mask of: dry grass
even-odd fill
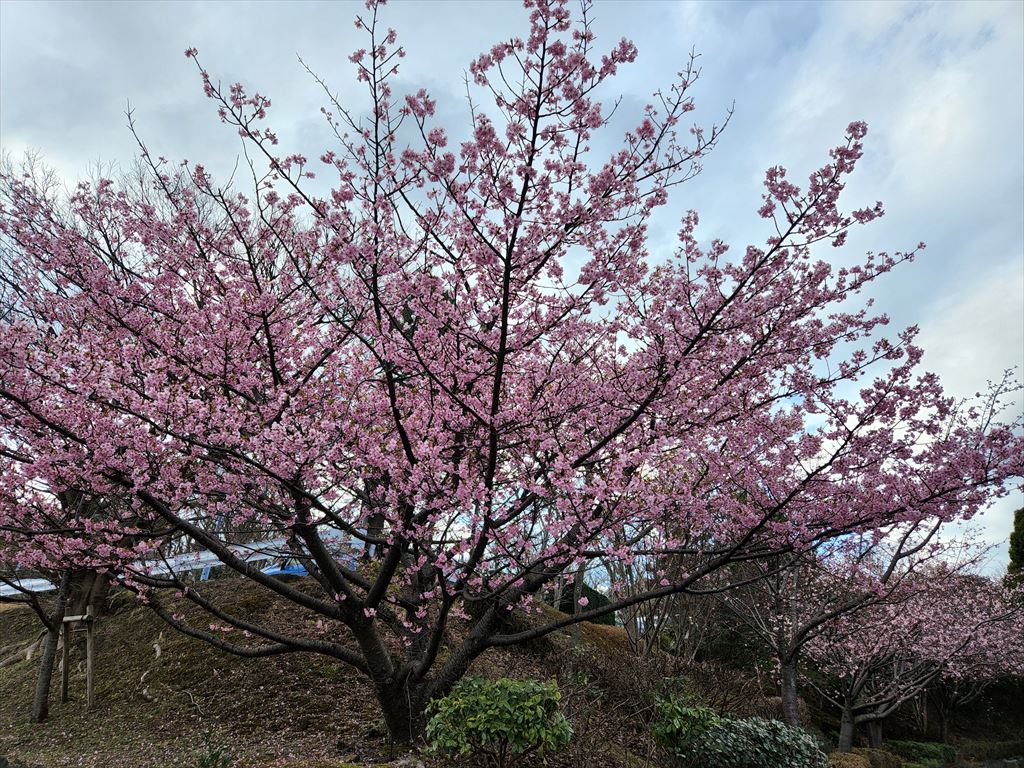
[[[113,613],[97,623],[96,711],[84,712],[84,640],[73,649],[69,703],[59,704],[59,674],[52,688],[50,721],[39,726],[27,721],[37,662],[35,658],[0,670],[0,756],[45,767],[82,766],[90,768],[168,768],[194,765],[207,744],[230,748],[237,768],[278,768],[304,766],[378,765],[401,755],[389,749],[379,709],[364,679],[341,662],[307,653],[251,660],[226,655],[206,644],[173,632],[147,609],[119,593],[113,601]],[[560,632],[522,648],[488,652],[474,663],[474,675],[545,678],[559,677],[565,705],[576,731],[572,749],[546,763],[550,766],[652,766],[644,727],[636,728],[635,707],[623,707],[621,693],[607,689],[615,683],[609,673],[628,652],[623,631],[588,623],[578,633]],[[215,591],[218,602],[253,619],[283,629],[301,627],[307,632],[318,631],[294,608],[242,581],[224,580],[204,588]],[[31,611],[15,608],[0,616],[0,645],[28,639],[39,631]],[[429,767],[449,765],[420,756]]]

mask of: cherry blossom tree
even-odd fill
[[[103,525],[93,526],[95,518],[102,519],[104,501],[87,498],[73,491],[51,492],[22,477],[16,483],[6,476],[0,487],[0,520],[6,522],[0,528],[0,583],[10,587],[9,594],[0,597],[0,602],[24,605],[33,611],[43,628],[37,683],[29,715],[33,722],[43,722],[49,715],[49,693],[64,617],[84,614],[88,605],[102,613],[110,581],[106,567],[91,568],[93,536],[103,532]],[[30,573],[55,587],[55,596],[46,595],[54,590],[29,586],[22,577]],[[24,467],[24,462],[12,462],[1,474],[6,475]],[[24,652],[30,655],[38,643],[33,643]],[[5,524],[16,519],[17,525]]]
[[[0,176],[0,271],[6,308],[0,329],[0,450],[16,470],[3,472],[8,497],[28,485],[120,500],[81,531],[42,540],[31,557],[42,561],[79,548],[178,630],[245,657],[311,651],[346,661],[370,680],[394,738],[414,737],[427,701],[448,691],[480,654],[640,603],[698,589],[733,563],[773,557],[780,565],[837,537],[905,523],[970,517],[1020,473],[1022,446],[1015,424],[1000,422],[997,397],[978,407],[950,400],[935,376],[920,371],[914,328],[885,337],[886,319],[859,296],[873,281],[916,255],[920,249],[848,260],[817,254],[883,213],[880,203],[850,211],[839,199],[861,155],[867,126],[857,121],[801,189],[780,166],[767,171],[762,207],[766,241],[732,254],[724,242],[699,243],[697,213],[682,215],[676,253],[648,253],[648,226],[673,187],[692,177],[721,137],[721,127],[683,129],[699,73],[692,58],[677,80],[655,94],[611,155],[592,161],[591,143],[609,131],[612,108],[602,100],[616,71],[638,55],[626,39],[598,54],[587,7],[575,21],[563,0],[527,0],[528,35],[498,44],[471,64],[471,134],[455,148],[434,119],[435,101],[423,90],[401,97],[393,90],[402,49],[378,21],[379,2],[358,22],[370,43],[350,58],[373,103],[362,119],[330,95],[324,113],[338,140],[319,160],[335,187],[323,196],[311,190],[314,163],[302,154],[281,154],[266,120],[271,100],[238,84],[222,88],[187,50],[222,121],[239,133],[252,180],[248,196],[195,163],[174,167],[139,143],[149,186],[104,180],[79,186],[60,204],[20,172]],[[307,634],[286,634],[230,612],[181,573],[155,574],[150,566],[183,540],[215,554],[224,566],[315,617]],[[641,590],[557,619],[539,619],[536,599],[559,579],[589,566],[664,555],[685,556],[686,568],[660,574]],[[308,587],[275,580],[239,554],[230,532],[244,528],[285,541],[312,577]],[[373,568],[356,568],[329,543],[340,535],[375,552]],[[35,523],[19,505],[3,506],[3,528],[31,533]],[[164,586],[195,604],[186,615],[168,607]]]
[[[774,655],[778,665],[783,716],[788,725],[800,725],[798,691],[801,657],[806,646],[831,629],[830,624],[841,618],[855,625],[857,612],[886,602],[898,593],[905,598],[910,582],[917,582],[920,571],[941,560],[947,573],[966,572],[976,566],[983,551],[968,538],[946,540],[940,537],[941,523],[920,521],[890,530],[875,529],[866,535],[844,537],[824,545],[781,568],[775,558],[753,561],[742,566],[748,583],[719,595],[721,601]]]
[[[1024,677],[1024,607],[1017,605],[1016,621],[1002,621],[988,624],[955,659],[955,664],[946,667],[927,692],[928,700],[932,702],[939,719],[939,734],[942,741],[948,741],[950,725],[956,713],[981,696],[995,683],[1010,677]],[[989,583],[983,580],[965,580],[964,588],[966,594],[975,596],[982,605],[990,606],[994,614],[1004,610],[1003,603],[1024,598],[1021,588],[1004,587],[1003,595]]]
[[[885,601],[837,618],[805,646],[818,674],[808,678],[821,695],[841,712],[838,750],[849,752],[857,725],[872,725],[872,744],[881,744],[881,721],[941,678],[966,679],[978,670],[979,660],[1019,674],[1021,664],[1014,657],[1016,643],[1007,640],[1021,635],[1023,610],[1018,600],[995,582],[982,577],[962,574],[938,565],[905,582]]]

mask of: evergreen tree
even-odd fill
[[[1009,561],[1007,571],[1010,578],[1016,580],[1024,578],[1024,506],[1014,512],[1014,527],[1009,539]]]

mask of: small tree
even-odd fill
[[[10,594],[0,597],[0,602],[24,605],[32,609],[44,629],[36,687],[29,716],[33,722],[42,722],[49,716],[49,692],[65,615],[83,615],[89,605],[99,613],[104,609],[110,581],[106,568],[95,560],[93,535],[102,536],[103,526],[95,523],[107,502],[68,491],[56,494],[37,487],[22,477],[22,483],[0,483],[0,520],[21,520],[21,526],[0,526],[0,560],[5,566],[0,573],[0,582],[10,587]],[[24,585],[22,577],[29,573],[50,582],[51,588],[31,589]],[[24,465],[14,461],[0,476],[16,473]]]

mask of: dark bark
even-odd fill
[[[99,616],[105,613],[109,594],[110,580],[108,574],[100,574],[94,571],[82,570],[73,574],[69,590],[67,612],[71,615],[85,615],[87,606],[92,605],[94,615]]]
[[[844,708],[841,716],[839,738],[837,748],[839,752],[848,752],[852,749],[855,726],[854,714],[850,708]]]
[[[390,736],[394,742],[401,744],[411,744],[419,735],[425,726],[425,710],[428,702],[424,700],[422,686],[413,685],[408,677],[404,685],[398,681],[391,681],[382,687],[376,687],[377,695]]]
[[[795,657],[781,659],[781,696],[784,722],[788,725],[797,727],[801,725],[798,697],[798,678],[797,661]]]
[[[572,611],[574,616],[580,613],[582,609],[580,603],[583,593],[585,566],[581,564],[577,570],[573,586],[573,604]],[[573,624],[572,633],[572,646],[574,650],[578,648],[580,640],[581,623]]]
[[[47,719],[49,712],[49,694],[62,625],[66,610],[70,579],[68,572],[63,575],[58,591],[53,610],[49,615],[46,622],[47,632],[40,663],[30,717],[32,722],[40,723]]]
[[[40,662],[30,718],[32,722],[40,723],[47,719],[49,712],[49,694],[60,634],[59,629],[48,629]]]
[[[368,673],[381,708],[390,737],[395,743],[410,744],[416,739],[425,725],[424,714],[429,698],[424,680],[413,677],[411,666],[397,663],[388,652],[382,640],[370,622],[352,627],[368,669]]]
[[[949,735],[949,729],[950,713],[948,709],[944,707],[938,709],[939,725],[939,740],[944,743],[948,743]]]
[[[383,537],[384,533],[384,526],[385,518],[383,514],[375,513],[370,515],[367,521],[367,537],[371,539],[375,539]],[[368,542],[364,548],[363,559],[380,559],[383,554],[383,550],[379,545]]]
[[[867,723],[868,727],[869,743],[872,748],[881,748],[883,744],[883,720],[872,720]]]

